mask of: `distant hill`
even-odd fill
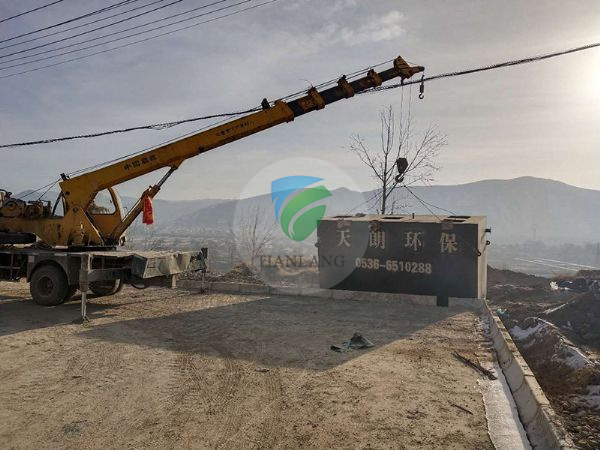
[[[600,191],[579,188],[557,181],[531,177],[522,177],[509,180],[487,180],[458,185],[411,187],[413,192],[426,203],[433,206],[425,207],[405,190],[398,190],[394,196],[398,205],[407,205],[401,213],[430,214],[429,208],[436,214],[444,215],[449,214],[434,206],[448,210],[460,215],[486,215],[492,230],[492,240],[496,243],[522,243],[526,241],[539,241],[549,244],[600,242]],[[229,199],[205,199],[190,201],[174,201],[159,199],[154,200],[156,226],[165,232],[201,232],[205,230],[220,230],[226,232],[231,225],[236,207],[247,208],[258,205],[268,212],[272,206],[269,194],[238,201]],[[370,203],[359,205],[375,195],[375,191],[362,194],[345,189],[332,191],[336,201],[336,210],[327,210],[328,215],[375,212]],[[125,207],[130,207],[136,200],[130,197],[123,197]],[[43,198],[53,201],[58,194],[51,192]]]
[[[600,242],[600,191],[579,188],[557,181],[531,177],[522,177],[509,180],[487,180],[460,185],[446,186],[414,187],[412,191],[427,202],[460,214],[487,216],[489,225],[493,228],[492,238],[494,242],[505,243],[531,241],[539,241],[549,244]],[[427,209],[412,198],[411,202],[416,212],[426,213]],[[442,211],[432,208],[436,214],[447,214]]]
[[[492,240],[497,243],[521,243],[527,241],[541,241],[547,244],[599,242],[600,235],[600,191],[579,188],[557,181],[531,177],[522,177],[509,180],[487,180],[460,185],[411,187],[412,191],[429,206],[425,206],[403,189],[396,191],[394,199],[398,205],[408,205],[400,213],[431,214],[430,210],[439,215],[450,214],[434,206],[440,207],[459,215],[485,215],[492,230]],[[223,227],[231,223],[238,202],[233,200],[220,202],[173,219],[167,226],[179,229],[195,229]],[[338,207],[336,211],[327,211],[328,215],[344,214],[360,203],[361,198],[371,199],[376,191],[364,193],[364,197],[346,189],[333,191]],[[271,208],[269,195],[265,195],[240,201],[247,205],[258,204],[266,210]],[[375,212],[373,203],[369,203],[353,210],[351,214]]]

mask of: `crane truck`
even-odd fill
[[[156,196],[167,179],[188,159],[277,125],[293,121],[297,117],[323,108],[327,105],[353,96],[395,78],[407,79],[424,70],[422,66],[411,66],[398,56],[390,68],[377,72],[372,68],[363,76],[351,81],[342,76],[334,86],[320,91],[312,87],[303,95],[291,101],[277,100],[272,103],[263,99],[262,109],[192,135],[74,176],[61,175],[60,192],[54,205],[41,199],[29,201],[14,197],[9,191],[0,190],[0,280],[17,281],[24,278],[30,283],[30,292],[35,302],[42,305],[58,305],[70,299],[78,288],[82,293],[82,305],[85,304],[86,292],[90,290],[97,295],[110,295],[116,293],[125,282],[135,286],[162,285],[173,283],[176,275],[189,269],[206,270],[206,252],[195,254],[187,252],[136,252],[117,250],[125,241],[125,232],[143,210],[145,201]],[[114,186],[163,168],[169,168],[157,183],[144,191],[131,209],[125,214]]]

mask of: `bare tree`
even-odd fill
[[[440,169],[436,164],[436,160],[442,148],[447,145],[446,136],[434,127],[429,128],[420,134],[412,131],[412,120],[409,113],[405,118],[401,116],[397,124],[393,108],[391,105],[380,112],[381,132],[380,148],[372,151],[360,135],[356,134],[351,137],[350,151],[356,154],[365,165],[371,169],[372,175],[378,182],[378,186],[381,191],[381,198],[378,209],[381,214],[385,214],[390,205],[393,213],[395,204],[389,205],[390,197],[399,184],[396,180],[396,162],[398,158],[406,158],[408,162],[408,167],[405,172],[402,184],[409,186],[416,183],[430,184],[434,179],[435,172]]]
[[[244,253],[250,266],[254,269],[256,259],[260,256],[273,239],[273,233],[276,225],[274,221],[268,219],[270,216],[259,206],[248,207],[241,215],[236,227],[233,232],[239,250]]]

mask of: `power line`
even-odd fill
[[[0,76],[0,79],[12,77],[18,75],[34,72],[47,68],[53,67],[67,63],[84,59],[93,56],[109,52],[154,39],[198,26],[235,15],[252,10],[277,1],[279,0],[270,0],[213,18],[182,27],[166,32],[124,44],[111,48],[72,58],[62,61],[6,75]],[[66,54],[84,50],[90,48],[96,47],[142,34],[171,26],[175,24],[169,24],[150,30],[134,34],[77,50],[63,53]],[[175,23],[180,23],[195,18],[195,17],[183,20]],[[240,3],[245,3],[253,0],[246,0]]]
[[[476,73],[535,62],[582,51],[595,48],[600,47],[600,43],[593,43],[581,46],[545,54],[514,60],[464,70],[444,73],[428,77],[423,77],[422,79],[385,86],[380,86],[366,91],[360,92],[360,94],[369,93],[386,90],[400,88],[404,86],[415,84],[419,84],[439,79],[448,78]]]
[[[42,28],[1,40],[0,43],[9,42],[24,37],[74,22],[86,18],[112,10],[125,5],[134,3],[140,0],[124,0],[119,2],[77,17]],[[0,50],[20,45],[37,40],[76,29],[105,20],[139,9],[149,6],[155,3],[161,2],[166,0],[159,0],[149,4],[144,5],[106,17],[84,24],[51,33],[41,36],[35,37],[31,39],[11,44],[6,46],[0,47]]]
[[[107,135],[124,133],[139,130],[149,129],[152,130],[160,130],[182,124],[186,123],[215,118],[228,118],[261,110],[262,106],[237,112],[225,113],[204,116],[176,121],[153,124],[149,125],[137,126],[114,130],[56,138],[50,138],[34,141],[0,145],[0,148],[7,148],[45,144],[78,139],[93,138]],[[370,69],[366,68],[357,71],[350,74],[352,76],[368,71]],[[322,87],[332,83],[338,78],[316,85]],[[298,93],[289,95],[282,98],[289,99],[306,91],[299,91]],[[377,67],[391,61],[379,63],[370,67]]]
[[[8,144],[0,145],[0,148],[6,148],[26,146],[42,144],[46,144],[71,140],[89,138],[93,138],[107,135],[125,133],[138,130],[160,130],[172,127],[177,125],[215,118],[227,117],[227,118],[239,115],[255,112],[262,109],[258,107],[243,111],[210,115],[170,122],[139,126],[101,132],[57,138],[51,138],[34,141],[25,142],[13,144]]]
[[[155,8],[105,25],[81,32],[77,34],[45,43],[25,49],[20,50],[0,56],[0,58],[4,58],[28,52],[51,45],[69,40],[123,23],[165,8],[174,4],[179,3],[184,0],[175,0],[170,3]],[[71,44],[67,46],[59,47],[30,55],[22,57],[10,59],[2,62],[10,62],[36,56],[89,42],[110,36],[146,26],[150,24],[165,20],[186,13],[180,13],[175,15],[153,21],[127,29],[94,38],[95,39],[85,40],[79,43]],[[209,4],[193,10],[202,9],[213,5]],[[214,3],[220,3],[228,0],[221,0]]]
[[[180,140],[186,137],[191,136],[210,128],[217,126],[230,120],[230,116],[197,129],[151,146],[149,146],[122,156],[87,167],[71,172],[66,174],[71,177],[81,173],[114,163],[145,152],[151,149],[163,146]]]
[[[50,143],[76,139],[91,138],[107,135],[146,129],[163,129],[185,123],[220,117],[229,117],[257,111],[261,108],[258,107],[238,112],[217,114],[170,122],[132,127],[102,132],[57,138],[53,138],[17,143],[0,145],[0,148],[8,148]],[[384,87],[381,86],[370,91],[391,89],[419,83],[431,80],[468,74],[480,71],[491,70],[497,68],[505,67],[537,61],[588,49],[600,47],[600,43],[595,43],[566,50],[533,57],[485,66],[477,69],[471,69],[432,76],[427,78]],[[336,81],[332,80],[318,85],[320,87]],[[362,73],[369,69],[362,69],[350,75]],[[299,94],[293,94],[282,98],[287,99]],[[278,0],[271,0],[263,4],[271,3]],[[240,10],[229,14],[230,15],[244,11]],[[247,9],[254,8],[263,5],[260,4]],[[168,33],[172,33],[179,30],[173,30]],[[378,63],[375,67],[385,63]]]
[[[61,2],[64,0],[57,0],[52,2],[24,12],[2,19],[0,19],[0,23],[2,23],[22,16],[31,13],[48,7]]]
[[[242,1],[184,19],[156,27],[148,30],[130,34],[122,37],[113,39],[84,47],[33,60],[7,66],[0,68],[0,71],[16,67],[30,64],[89,49],[141,35],[165,28],[184,22],[208,15],[238,6],[242,4],[251,2],[255,0],[242,0]],[[54,52],[59,50],[81,45],[85,43],[99,40],[129,31],[143,27],[194,11],[206,8],[229,0],[218,0],[214,2],[188,11],[152,21],[147,23],[129,28],[71,44],[53,49],[0,62],[2,64]],[[171,3],[156,9],[160,9],[182,1],[183,0],[176,0]],[[103,28],[105,28],[113,25],[108,25]]]

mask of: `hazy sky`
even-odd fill
[[[281,0],[263,7],[148,42],[36,72],[0,79],[0,143],[77,134],[243,109],[257,105],[264,96],[273,99],[401,54],[406,60],[426,67],[426,75],[493,63],[600,41],[600,1],[495,1]],[[449,144],[443,151],[437,184],[456,184],[491,178],[511,178],[528,175],[554,179],[587,188],[600,190],[600,48],[543,62],[428,83],[424,100],[417,99],[417,88],[405,89],[405,101],[412,92],[412,114],[417,128],[435,125],[447,135]],[[360,133],[376,145],[379,109],[391,104],[400,109],[400,89],[345,100],[302,118],[187,161],[165,186],[159,197],[178,199],[237,197],[255,174],[274,161],[292,157],[323,158],[344,170],[364,189],[375,187],[369,175],[347,148],[352,133]],[[140,131],[122,135],[0,151],[0,187],[16,192],[41,186],[65,173],[132,152],[199,128],[202,123],[159,131]],[[62,21],[118,1],[66,1],[15,20],[0,23],[0,40]],[[206,4],[210,0],[185,0],[151,15],[88,36],[96,36]],[[49,2],[45,0],[0,0],[0,19]],[[122,193],[133,195],[158,178],[158,174],[119,187]],[[0,55],[32,45],[36,42],[0,51]],[[2,76],[18,69],[0,70]],[[151,0],[137,0],[136,7]]]

